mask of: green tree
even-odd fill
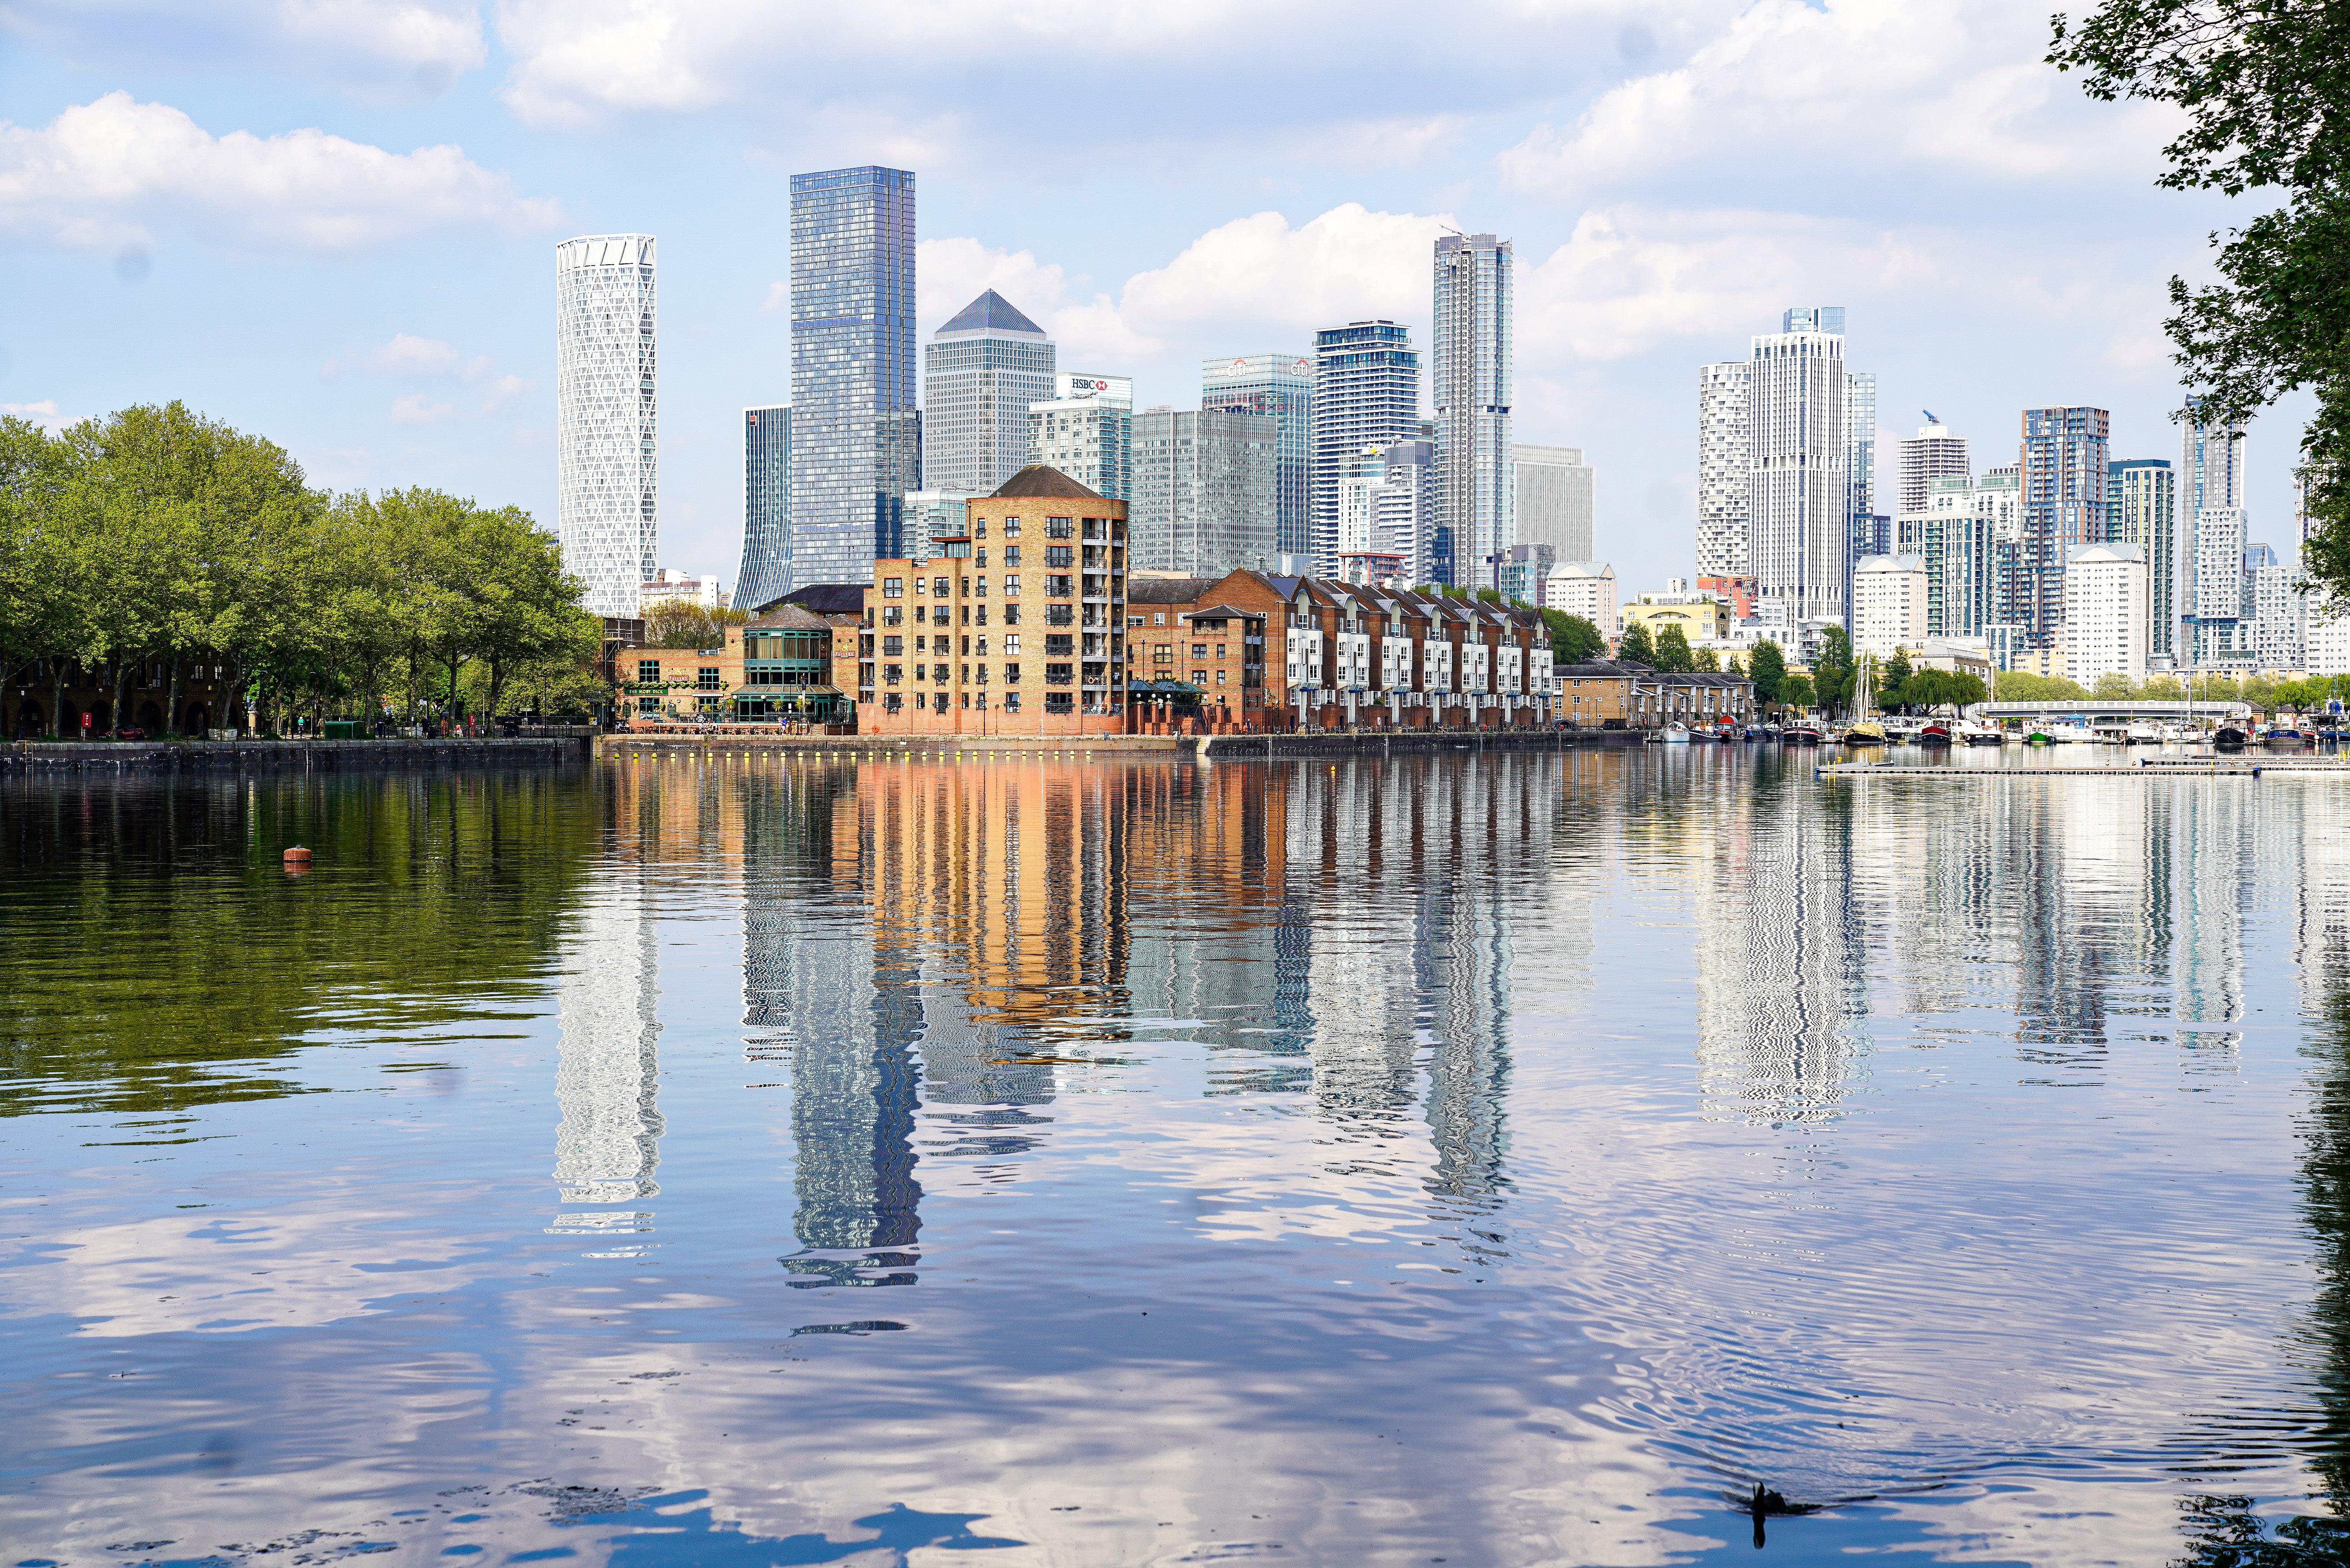
[[[1692,660],[1691,668],[1695,672],[1714,673],[1721,672],[1720,658],[1717,650],[1710,647],[1693,649],[1691,657]]]
[[[1652,669],[1657,668],[1658,651],[1644,623],[1634,622],[1626,626],[1617,644],[1617,656],[1619,659],[1641,664]]]
[[[1690,673],[1694,668],[1692,650],[1683,629],[1678,626],[1669,626],[1657,637],[1655,644],[1655,668],[1666,673]]]
[[[1779,701],[1783,706],[1797,709],[1808,709],[1816,699],[1812,680],[1808,676],[1798,674],[1783,677],[1779,686]]]
[[[1748,673],[1754,685],[1757,701],[1765,703],[1785,701],[1782,693],[1783,683],[1787,678],[1783,651],[1777,641],[1766,639],[1757,642],[1752,652]]]
[[[647,641],[652,646],[673,649],[716,648],[723,643],[726,627],[745,624],[751,618],[748,611],[731,608],[712,609],[688,601],[671,599],[658,604],[645,616]]]
[[[1878,706],[1885,711],[1905,710],[1910,706],[1924,705],[1927,700],[1910,695],[1906,689],[1913,672],[1913,668],[1905,649],[1897,647],[1893,656],[1883,663],[1877,673],[1878,687],[1877,701]]]
[[[1551,642],[1555,660],[1564,663],[1574,663],[1603,656],[1606,649],[1606,639],[1592,620],[1560,610],[1546,608],[1540,612]]]
[[[2303,544],[2303,565],[2314,586],[2337,600],[2350,594],[2350,7],[2320,0],[2102,0],[2078,25],[2057,16],[2049,62],[2084,74],[2086,92],[2107,102],[2131,98],[2175,106],[2185,124],[2163,151],[2168,165],[2157,182],[2167,188],[2260,195],[2266,209],[2215,243],[2217,283],[2194,287],[2174,276],[2168,328],[2198,418],[2218,425],[2238,422],[2297,388],[2314,391],[2316,410],[2302,439],[2306,507],[2312,526]]]
[[[1830,626],[1823,630],[1819,656],[1813,660],[1811,681],[1819,705],[1839,712],[1851,701],[1856,668],[1848,636],[1841,627]]]
[[[2089,693],[2076,683],[2061,677],[2044,677],[2024,671],[2009,670],[1996,673],[1994,682],[1996,696],[2002,701],[2056,701],[2086,700]]]
[[[2098,677],[2092,689],[2092,694],[2098,699],[2111,701],[2128,701],[2137,694],[2137,684],[2126,674],[2110,671]]]

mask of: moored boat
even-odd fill
[[[2007,736],[1995,726],[1970,722],[1963,724],[1959,729],[1959,736],[1967,745],[1999,745],[2003,743]]]
[[[2245,729],[2233,723],[2222,723],[2212,733],[2211,740],[2216,748],[2229,750],[2240,750],[2246,744],[2249,738]]]
[[[1783,726],[1780,738],[1783,743],[1797,745],[1817,745],[1824,742],[1823,732],[1815,725],[1806,721],[1798,721]]]
[[[1919,727],[1915,737],[1916,742],[1924,747],[1949,747],[1952,742],[1953,737],[1950,726],[1940,720],[1931,720]]]

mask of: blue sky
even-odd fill
[[[2012,460],[2023,406],[2090,402],[2114,410],[2115,456],[2177,456],[2176,380],[2160,327],[2170,275],[2202,275],[2206,234],[2243,217],[2219,199],[2155,191],[2165,111],[2090,104],[2045,66],[2048,0],[1672,0],[1669,3],[1241,4],[1234,0],[943,0],[854,6],[769,0],[0,0],[0,239],[15,278],[0,328],[0,407],[56,421],[172,397],[287,445],[322,485],[434,484],[553,519],[553,244],[571,234],[642,230],[660,238],[662,559],[732,577],[740,544],[740,407],[787,399],[787,175],[877,161],[918,171],[923,331],[992,285],[1048,327],[1066,369],[1136,376],[1142,402],[1195,403],[1203,357],[1306,348],[1315,327],[1387,315],[1427,336],[1430,244],[1442,223],[1513,237],[1520,268],[1517,438],[1583,446],[1598,471],[1599,547],[1629,593],[1690,569],[1697,365],[1734,357],[1789,304],[1846,305],[1849,364],[1877,372],[1885,433],[1908,433],[1927,406],[1971,440],[1978,468]],[[2254,535],[2289,551],[2294,404],[2253,429]]]

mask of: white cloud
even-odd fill
[[[452,377],[482,387],[483,398],[477,408],[463,410],[426,393],[409,393],[395,399],[390,416],[395,424],[434,424],[452,418],[477,418],[493,412],[510,400],[534,389],[535,384],[515,374],[496,375],[493,360],[484,354],[467,358],[450,343],[400,332],[381,347],[359,358],[369,369],[396,376]]]
[[[517,196],[505,177],[479,168],[455,146],[434,146],[400,155],[312,129],[264,138],[239,131],[214,138],[177,109],[116,92],[66,110],[40,130],[0,122],[0,236],[87,249],[149,245],[159,230],[180,227],[208,243],[237,252],[341,253],[449,229],[488,226],[515,233],[545,229],[560,221],[555,202]]]
[[[172,0],[0,0],[0,28],[57,51],[78,62],[120,69],[163,65],[183,70],[193,65],[274,68],[309,84],[322,83],[373,102],[436,97],[484,61],[486,51],[479,9],[473,0],[209,0],[197,6]]]
[[[70,416],[61,414],[56,400],[44,400],[36,402],[0,403],[0,415],[21,419],[52,432],[59,431],[82,421],[91,416]]]
[[[1986,0],[1962,7],[1945,0],[1830,0],[1817,7],[1794,0],[1758,0],[1678,66],[1624,82],[1603,94],[1568,128],[1544,123],[1496,160],[1506,181],[1521,190],[1558,194],[1626,185],[1670,169],[1709,171],[1747,185],[1764,170],[1794,200],[1816,201],[1822,180],[1849,180],[1856,168],[1909,164],[2003,180],[2124,175],[2147,170],[2163,138],[2159,109],[2086,105],[2042,58],[2048,34],[2041,0]]]
[[[535,123],[568,123],[611,113],[688,113],[743,102],[800,122],[811,139],[885,157],[880,140],[908,128],[937,155],[927,168],[963,160],[1007,127],[1028,128],[1027,146],[1051,156],[1076,149],[1060,131],[1082,122],[1091,149],[1114,141],[1248,140],[1257,157],[1328,153],[1358,163],[1380,138],[1327,142],[1267,131],[1335,128],[1360,119],[1365,103],[1383,105],[1398,147],[1423,146],[1451,119],[1596,85],[1617,69],[1619,24],[1654,10],[1625,0],[1458,0],[1438,29],[1407,0],[1296,0],[1279,7],[1225,0],[882,0],[850,6],[820,0],[500,0],[499,39],[515,63],[504,94],[519,117]],[[1711,17],[1735,0],[1676,0],[1678,12]],[[1316,90],[1297,69],[1309,57],[1316,78],[1346,83],[1346,91]],[[1676,38],[1685,25],[1669,16],[1654,26]]]
[[[1378,213],[1347,202],[1295,228],[1277,212],[1263,212],[1218,226],[1193,242],[1164,266],[1135,274],[1115,294],[1084,291],[1084,281],[1027,252],[1004,252],[966,237],[924,242],[919,254],[920,319],[938,321],[992,286],[1055,337],[1064,365],[1105,370],[1150,356],[1196,333],[1213,332],[1234,351],[1298,346],[1317,327],[1364,317],[1416,318],[1425,315],[1430,246],[1446,224],[1443,217]]]
[[[1726,356],[1742,350],[1746,335],[1768,326],[1784,306],[1799,298],[1863,296],[1931,286],[1939,281],[1939,236],[1897,234],[1852,222],[1752,211],[1667,212],[1632,206],[1586,210],[1567,242],[1531,266],[1522,257],[1518,277],[1518,341],[1520,359],[1535,365],[1621,358],[1677,337],[1712,339]]]
[[[456,409],[450,403],[435,401],[424,393],[411,393],[397,398],[391,406],[390,418],[394,424],[432,425],[456,414]]]
[[[440,373],[453,369],[461,357],[449,343],[403,333],[395,335],[386,345],[368,355],[366,362],[370,368],[383,371],[414,373]]]

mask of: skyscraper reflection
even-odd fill
[[[603,1236],[650,1231],[650,1214],[609,1209],[654,1195],[662,1120],[657,1106],[660,1025],[657,937],[642,865],[629,862],[610,869],[583,901],[557,1004],[559,1049],[555,1094],[560,1113],[555,1174],[561,1203],[594,1207],[557,1214],[552,1231]]]

